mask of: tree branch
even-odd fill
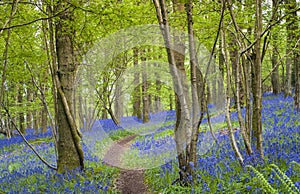
[[[10,119],[13,125],[16,129],[19,134],[22,138],[23,140],[36,155],[45,165],[54,170],[56,170],[58,169],[47,162],[47,161],[42,158],[42,157],[27,140],[20,130],[17,126],[15,122],[13,120],[8,110],[2,102],[1,105],[7,114],[9,119]]]
[[[57,14],[51,15],[53,16],[39,18],[28,22],[27,23],[19,24],[7,27],[4,26],[3,28],[0,28],[0,32],[2,32],[2,31],[14,28],[26,26],[34,23],[40,21],[44,20],[48,20],[58,16],[59,15],[63,12],[70,8],[71,7],[69,7],[65,8],[65,9],[61,11],[56,13]]]
[[[299,38],[296,43],[293,49],[286,54],[285,56],[281,57],[277,63],[271,71],[262,81],[263,84],[271,75],[275,70],[281,63],[283,59],[289,56],[296,48],[299,43],[300,39],[300,38]]]
[[[267,33],[272,27],[276,25],[280,22],[286,17],[290,14],[296,11],[296,12],[300,10],[300,8],[299,8],[295,10],[294,10],[290,12],[289,12],[280,18],[275,22],[273,24],[269,24],[269,25],[260,35],[259,39]],[[255,45],[258,40],[258,38],[256,38],[250,45],[240,52],[240,55],[242,55],[249,50]]]

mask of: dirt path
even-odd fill
[[[146,193],[147,189],[146,185],[144,183],[144,172],[141,170],[135,170],[121,169],[121,172],[119,177],[117,180],[116,185],[117,189],[121,191],[122,194],[142,194]],[[111,146],[105,155],[103,160],[107,165],[116,167],[120,168],[122,160],[122,155],[129,149],[130,145],[130,141],[134,139],[137,135],[133,135],[122,139]]]

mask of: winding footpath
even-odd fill
[[[144,171],[142,170],[134,170],[121,168],[120,176],[118,178],[116,182],[116,186],[119,191],[123,194],[146,194],[147,192],[147,188],[144,182]],[[129,136],[122,139],[117,142],[116,142],[109,148],[104,157],[103,160],[107,165],[119,168],[122,166],[122,157],[125,152],[130,148],[130,141],[134,139],[137,136],[135,135],[131,136]]]

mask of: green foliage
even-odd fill
[[[279,192],[271,186],[266,179],[262,173],[261,173],[252,166],[248,165],[245,167],[248,168],[252,170],[253,171],[260,182],[260,184],[263,190],[267,193],[273,194],[277,194]]]
[[[109,136],[113,141],[117,141],[125,137],[130,136],[135,134],[129,131],[124,129],[120,129],[120,130],[111,131],[109,132]]]
[[[170,136],[174,135],[174,130],[172,129],[168,129],[166,130],[165,130],[160,133],[155,133],[154,135],[154,139],[165,138],[163,137]]]
[[[300,193],[299,189],[297,188],[293,182],[278,166],[274,164],[271,164],[267,166],[266,169],[274,173],[277,179],[280,181],[281,185],[276,189],[268,182],[265,175],[252,166],[248,165],[245,167],[248,168],[254,172],[255,176],[252,181],[258,180],[255,182],[259,183],[260,187],[267,193],[279,193],[279,189],[280,191],[281,192],[295,194]],[[298,163],[294,162],[290,163],[292,164],[299,165]]]
[[[277,178],[282,182],[284,187],[287,192],[293,194],[300,193],[300,192],[288,176],[284,175],[286,174],[282,172],[278,166],[274,164],[270,164],[270,166],[273,172],[275,172]]]
[[[8,169],[10,173],[15,170],[18,170],[22,165],[22,163],[13,163],[8,165]]]

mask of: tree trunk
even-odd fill
[[[173,110],[173,100],[174,98],[171,92],[169,95],[169,110]]]
[[[122,81],[123,81],[121,77],[119,77],[116,83],[115,92],[115,101],[114,105],[115,115],[118,121],[120,121],[123,116],[123,103],[122,86]]]
[[[295,93],[294,98],[295,107],[299,112],[300,110],[300,98],[299,100],[300,92],[300,79],[299,75],[300,51],[300,46],[299,41],[300,37],[299,32],[299,17],[297,14],[297,1],[295,0],[285,0],[286,8],[286,12],[290,14],[286,18],[287,41],[286,50],[287,55],[286,60],[286,82],[285,84],[286,88],[285,92],[286,96],[291,96],[292,94],[292,85],[295,89]]]
[[[27,91],[27,106],[29,106],[30,107],[28,111],[27,109],[26,116],[26,121],[27,125],[26,127],[30,129],[34,128],[33,127],[33,111],[31,110],[31,103],[32,103],[34,99],[33,98],[33,93],[31,88],[28,88]]]
[[[147,73],[146,68],[147,70],[147,64],[145,63],[146,59],[146,57],[142,55],[145,55],[145,49],[141,54],[141,60],[143,68],[142,75],[142,95],[143,113],[143,123],[145,123],[149,122],[149,117],[150,107],[148,89],[148,82]]]
[[[36,109],[33,114],[33,127],[34,129],[36,134],[39,133],[40,116],[39,111],[40,110]],[[34,98],[36,101],[37,97],[37,92],[35,92],[34,94]]]
[[[236,80],[237,72],[237,59],[238,53],[236,39],[235,39],[233,34],[230,34],[228,44],[229,55],[232,69],[231,75],[232,79],[231,81],[233,84],[233,80]],[[231,85],[232,93],[234,96],[234,106],[236,109],[237,103],[237,98],[236,91],[239,89],[235,86],[237,85],[232,84],[234,85]]]
[[[102,108],[102,113],[101,118],[103,119],[107,119],[108,117],[107,109],[104,107],[108,107],[108,100],[109,102],[108,95],[109,97],[108,92],[107,84],[103,84],[103,93],[100,95],[102,95],[101,99],[102,97],[103,107],[105,108]],[[107,83],[108,82],[108,78],[106,77],[105,76],[107,75],[104,75],[103,79],[103,83]],[[87,111],[86,112],[87,114]]]
[[[240,59],[238,55],[237,54],[236,68],[235,85],[237,89],[236,90],[236,97],[237,103],[236,101],[236,106],[238,114],[238,119],[241,130],[241,132],[244,142],[245,147],[248,155],[251,155],[253,152],[251,146],[251,137],[249,133],[246,132],[250,130],[250,129],[245,127],[249,127],[245,124],[245,122],[242,115],[241,104],[240,100],[242,99],[241,96],[241,87],[240,72],[241,74],[240,67],[241,67],[240,63]]]
[[[295,78],[296,79],[295,92],[294,101],[296,110],[299,112],[300,112],[300,44],[298,44],[297,50],[295,58],[295,75],[296,73]]]
[[[140,79],[140,71],[135,71],[134,76],[134,87],[135,85],[133,96],[133,114],[135,117],[136,115],[138,119],[142,119],[141,104],[141,96]],[[139,53],[138,48],[134,48],[133,51],[134,68],[139,68],[138,62],[139,56],[138,57]]]
[[[181,83],[181,89],[176,91],[176,86],[175,89],[175,100],[176,116],[175,135],[175,139],[177,147],[180,173],[180,182],[185,185],[186,184],[190,184],[187,178],[189,171],[191,171],[191,168],[189,164],[191,153],[190,154],[191,146],[190,142],[192,138],[192,125],[190,115],[190,108],[188,94],[189,93],[188,88],[188,80],[186,74],[186,70],[184,65],[185,57],[185,41],[186,37],[183,33],[179,34],[173,33],[173,44],[174,48],[175,48],[173,52],[174,56],[174,61],[176,66],[176,70],[178,74],[176,79]],[[175,13],[179,13],[184,12],[184,5],[181,1],[173,0],[173,9]],[[183,26],[179,26],[182,28],[185,28]]]
[[[274,94],[279,94],[280,92],[280,84],[278,66],[278,34],[277,29],[273,30],[272,31],[272,36],[271,34],[272,42],[272,54],[271,59],[272,65],[272,69],[274,69],[271,76],[272,90]],[[272,9],[274,20],[275,21],[279,20],[278,19],[278,0],[272,0]]]
[[[245,98],[246,111],[245,120],[245,127],[246,133],[249,138],[249,142],[251,146],[251,121],[252,117],[251,100],[251,74],[250,76],[251,68],[250,61],[246,60],[246,56],[242,56],[242,64],[244,77],[245,93],[246,97]]]
[[[161,93],[162,83],[161,83],[159,75],[157,74],[155,82],[155,85],[156,93],[154,97],[154,112],[157,112],[155,113],[162,111],[162,109],[161,96],[160,98]],[[154,64],[155,67],[159,67],[159,64]]]
[[[262,4],[261,0],[256,0],[256,19],[255,38],[257,41],[254,47],[254,51],[253,55],[254,59],[253,72],[253,83],[252,81],[253,87],[253,111],[252,116],[253,114],[252,123],[252,129],[255,135],[256,139],[256,143],[257,149],[260,153],[260,157],[263,158],[264,154],[262,144],[263,140],[262,133],[262,76],[261,78],[262,71],[261,50],[261,46],[262,20]]]
[[[168,58],[169,66],[172,77],[173,84],[175,92],[176,104],[176,120],[177,118],[175,129],[175,139],[180,171],[180,182],[187,182],[186,175],[187,177],[186,170],[187,164],[185,154],[187,139],[188,134],[187,131],[191,131],[191,127],[190,116],[189,110],[188,101],[186,97],[187,93],[184,84],[186,84],[183,74],[185,74],[184,67],[184,54],[179,50],[178,46],[180,46],[178,42],[174,45],[172,45],[171,40],[171,36],[168,18],[168,14],[166,9],[166,5],[164,0],[153,0],[156,9],[157,17],[164,40]],[[171,45],[174,46],[177,51],[171,49]]]
[[[18,95],[17,99],[18,105],[20,108],[21,109],[19,115],[19,128],[23,135],[24,134],[26,133],[25,129],[25,125],[24,110],[22,108],[24,102],[23,101],[23,85],[22,82],[20,86],[18,86]]]
[[[108,113],[115,124],[118,125],[120,124],[120,120],[118,120],[118,119],[115,115],[111,107],[111,105],[107,110]]]
[[[223,29],[221,32],[221,40],[222,44],[221,49],[222,47],[222,53],[224,57],[224,61],[226,68],[226,91],[225,89],[226,99],[225,114],[228,130],[232,148],[233,148],[235,154],[241,164],[243,163],[243,158],[241,154],[237,145],[233,131],[232,125],[230,117],[230,94],[231,76],[230,69],[228,61],[228,56],[226,50],[225,51],[226,45],[225,47],[226,40],[225,33]]]
[[[59,135],[58,144],[58,172],[63,172],[77,168],[84,168],[83,159],[83,153],[80,141],[80,137],[75,124],[74,120],[72,120],[73,116],[71,113],[73,112],[73,92],[77,66],[74,53],[74,36],[75,32],[74,27],[74,12],[70,9],[65,9],[68,5],[65,1],[59,0],[55,11],[65,10],[59,14],[55,24],[56,36],[56,48],[58,67],[58,75],[56,78],[56,84],[58,88],[57,105],[57,113],[59,114],[58,123],[58,137]]]
[[[297,32],[298,26],[298,19],[297,12],[295,11],[297,7],[297,3],[296,0],[285,0],[286,8],[286,12],[292,12],[287,15],[286,21],[287,25],[286,26],[287,35],[286,56],[286,69],[285,92],[285,96],[292,96],[292,81],[295,74],[293,72],[295,59],[296,53],[295,48],[295,44],[297,40],[297,34],[299,34],[299,32]]]
[[[192,0],[190,0],[186,5],[186,10],[188,26],[189,51],[190,59],[191,90],[192,96],[192,124],[191,137],[186,141],[188,142],[187,147],[187,161],[188,165],[187,167],[187,171],[190,175],[194,175],[194,171],[191,162],[195,165],[197,164],[197,146],[199,130],[199,126],[201,121],[201,113],[203,113],[203,110],[201,110],[200,101],[202,102],[203,95],[205,87],[204,84],[202,73],[199,68],[199,65],[195,46],[196,47],[194,38],[193,17],[193,4]],[[199,92],[201,96],[197,96]]]
[[[277,32],[274,31],[272,36],[273,42],[272,56],[271,60],[272,64],[272,69],[274,69],[271,76],[272,90],[274,94],[279,94],[280,92],[280,82],[279,78],[278,63],[278,57],[277,42],[276,44],[278,38],[276,34]]]
[[[47,114],[47,110],[43,105],[43,107],[40,112],[41,112],[41,125],[42,131],[43,133],[47,132],[48,128],[47,130],[47,123],[48,119]]]

